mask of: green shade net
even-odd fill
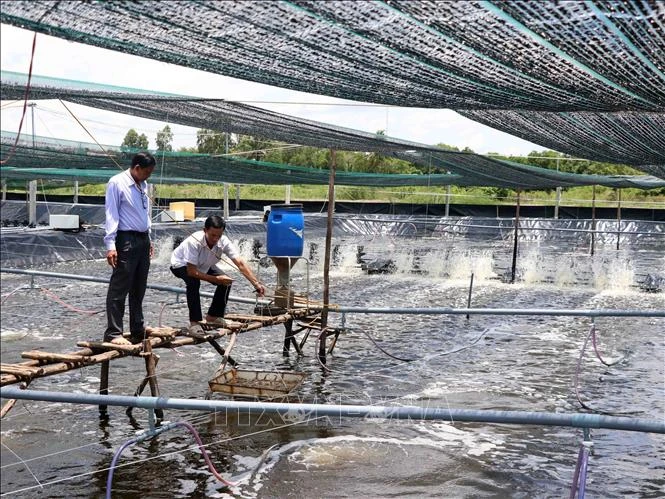
[[[605,176],[562,173],[531,166],[486,158],[478,155],[442,152],[440,156],[432,152],[430,160],[445,169],[454,163],[461,172],[482,166],[487,173],[457,174],[380,174],[337,171],[335,181],[337,185],[386,187],[413,186],[438,186],[449,185],[472,186],[480,185],[519,188],[541,188],[545,186],[602,185],[614,187],[631,187],[646,188],[665,187],[665,180],[642,176]],[[119,166],[128,167],[135,152],[111,146],[104,147],[105,153],[96,144],[36,137],[32,147],[32,136],[22,135],[7,166],[0,167],[0,176],[7,179],[28,179],[41,178],[79,180],[90,182],[103,182],[120,171]],[[155,183],[226,183],[274,185],[299,184],[329,184],[329,170],[263,162],[233,157],[223,157],[191,153],[154,151],[159,166],[152,178]],[[2,132],[0,150],[1,157],[7,157],[17,136],[10,132]],[[406,152],[400,155],[407,159],[420,153]],[[531,171],[531,180],[524,180],[524,171]],[[501,178],[495,173],[490,173],[499,166]],[[507,181],[505,177],[513,177],[513,181]]]

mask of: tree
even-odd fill
[[[172,151],[171,141],[173,140],[173,134],[168,124],[162,130],[157,132],[155,141],[157,146],[157,151]]]
[[[208,129],[199,129],[197,132],[197,152],[208,154],[223,154],[227,152],[227,138],[228,140],[228,152],[237,145],[237,141],[232,133],[220,132]]]
[[[127,133],[121,145],[121,150],[130,150],[135,149],[140,150],[144,150],[148,148],[148,140],[147,136],[143,133],[139,135],[136,130],[132,128]]]
[[[243,156],[249,159],[260,160],[265,159],[267,153],[266,149],[271,149],[276,146],[271,141],[247,135],[240,135],[237,146],[233,152],[251,152],[251,153]]]

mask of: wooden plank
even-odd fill
[[[24,366],[19,365],[15,364],[10,364],[0,363],[0,373],[10,374],[20,376],[25,376],[29,377],[38,375],[43,374],[44,370],[38,367]]]
[[[90,358],[87,356],[53,353],[33,350],[30,351],[22,352],[20,357],[30,359],[46,361],[50,363],[57,362],[67,362],[82,363],[89,362]]]
[[[93,349],[100,350],[116,350],[128,353],[139,353],[142,348],[142,344],[130,345],[122,345],[114,344],[110,342],[97,342],[81,341],[77,342],[77,346],[86,347]]]

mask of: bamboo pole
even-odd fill
[[[328,315],[329,295],[329,275],[330,269],[331,247],[333,218],[335,197],[336,152],[334,149],[331,149],[328,197],[327,228],[325,246],[325,254],[323,276],[323,308],[321,312],[321,331],[318,354],[320,361],[325,364],[326,360],[326,331]]]
[[[149,338],[143,341],[143,350],[146,355],[145,360],[146,370],[152,397],[159,397],[159,389],[156,374],[157,356],[153,353],[151,340]],[[160,409],[155,409],[155,416],[159,419],[163,419],[163,411]]]
[[[108,395],[109,380],[110,360],[106,360],[101,363],[100,372],[100,382],[99,395]],[[108,417],[107,405],[99,405],[98,407],[100,418],[104,418]]]
[[[520,216],[520,189],[517,190],[516,205],[514,235],[514,240],[512,260],[511,277],[511,284],[515,282],[516,274],[516,267],[518,247],[519,226]]]

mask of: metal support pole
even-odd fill
[[[338,420],[343,417],[420,420],[433,420],[465,422],[482,422],[502,424],[522,424],[542,426],[554,426],[665,433],[665,422],[661,419],[647,419],[611,416],[585,413],[565,413],[514,411],[476,410],[430,407],[426,402],[425,407],[414,406],[392,406],[313,404],[299,403],[226,400],[205,400],[159,397],[137,397],[114,395],[102,396],[90,393],[73,393],[53,391],[22,390],[15,386],[0,387],[0,397],[7,399],[35,400],[93,405],[105,404],[116,406],[204,411],[209,412],[236,411],[237,413],[262,415],[271,414],[297,415],[303,419],[327,416]]]
[[[291,191],[292,185],[288,183],[285,187],[285,204],[291,204]],[[290,175],[291,171],[292,170],[287,170],[287,175]]]
[[[7,189],[7,183],[5,179],[2,179],[2,200],[3,202],[6,201]]]
[[[147,191],[146,193],[148,198],[150,219],[151,217],[151,221],[154,215],[154,206],[156,198],[156,185],[154,184],[148,184]]]
[[[516,205],[515,221],[514,234],[514,240],[512,260],[511,275],[511,284],[515,282],[516,274],[516,267],[518,247],[519,226],[520,208],[520,191],[518,188],[517,192]]]
[[[31,113],[32,133],[32,144],[33,150],[35,147],[35,128],[34,109],[37,103],[29,103],[28,106],[31,107]]]
[[[468,314],[497,316],[508,315],[531,316],[559,316],[582,317],[665,317],[665,309],[563,309],[547,308],[543,309],[529,308],[474,308],[470,309],[462,308],[438,307],[425,308],[421,307],[414,308],[402,307],[362,307],[336,306],[333,312],[344,313],[418,315],[464,315]],[[30,277],[41,276],[52,278],[63,278],[91,282],[108,283],[110,279],[107,278],[21,269],[0,268],[0,272],[32,276]],[[162,291],[185,294],[186,289],[169,286],[148,284],[147,288]],[[231,296],[229,300],[254,305],[257,298],[243,298]],[[212,298],[214,293],[202,291],[201,296]],[[309,305],[309,310],[318,310],[319,308]],[[261,302],[267,304],[267,300]]]
[[[473,287],[474,273],[471,273],[469,290],[468,295],[467,308],[471,308],[471,304],[472,292]],[[467,313],[466,317],[467,321],[470,317],[471,316]]]
[[[326,332],[328,316],[328,307],[330,298],[329,291],[329,279],[333,222],[335,191],[336,151],[331,148],[328,199],[327,228],[325,246],[325,254],[323,276],[323,308],[321,314],[321,333],[319,343],[319,360],[325,364],[326,360]]]
[[[223,209],[223,216],[225,220],[229,220],[229,184],[227,183],[223,183],[224,192]]]
[[[76,204],[79,202],[79,181],[77,180],[74,181],[74,186],[73,203]]]
[[[596,187],[594,184],[592,187],[592,215],[591,236],[591,240],[590,255],[593,256],[595,251],[595,241],[596,219],[595,213],[596,203]]]
[[[446,219],[449,217],[450,200],[451,194],[451,185],[447,185],[449,186],[446,186],[446,194],[445,211],[444,215]]]
[[[37,188],[37,180],[33,180],[29,182],[28,210],[28,222],[30,226],[36,226],[37,221],[36,212]]]
[[[559,217],[559,206],[561,194],[561,187],[557,187],[556,190],[555,200],[554,219],[558,219]],[[560,168],[560,157],[556,157],[556,163],[557,173],[559,172]]]
[[[616,250],[618,251],[620,247],[621,224],[621,190],[617,187],[617,233]]]
[[[240,184],[235,184],[236,189],[235,194],[235,210],[236,212],[240,211]]]

